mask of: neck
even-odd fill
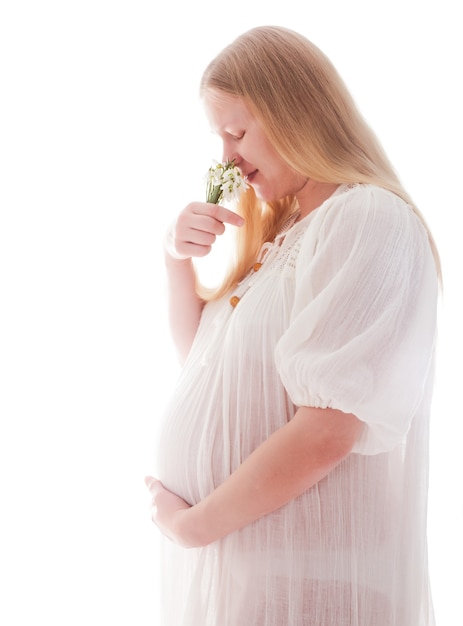
[[[307,179],[301,189],[296,194],[296,198],[298,202],[300,210],[300,214],[299,219],[302,219],[312,211],[317,208],[336,191],[339,186],[337,183],[323,183],[315,181],[311,179]]]

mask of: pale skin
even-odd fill
[[[147,477],[145,481],[152,495],[152,519],[161,531],[174,542],[187,548],[205,546],[273,512],[315,485],[349,455],[363,428],[363,423],[354,415],[329,408],[321,409],[303,406],[298,408],[293,419],[274,433],[263,443],[218,487],[203,500],[193,506],[163,487],[162,483],[154,477]],[[223,139],[223,160],[233,158],[260,198],[269,201],[295,194],[303,217],[316,208],[334,192],[337,186],[308,179],[290,168],[281,158],[267,139],[262,127],[242,99],[224,93],[211,91],[203,100],[212,129]],[[168,277],[169,309],[171,331],[180,359],[184,360],[188,354],[200,320],[203,304],[195,292],[195,277],[192,258],[205,256],[209,253],[217,237],[224,233],[226,225],[240,227],[243,223],[242,218],[224,207],[201,202],[192,202],[178,215],[174,231],[175,258],[166,251],[166,265]]]

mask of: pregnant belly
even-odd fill
[[[207,392],[199,386],[180,384],[167,407],[159,431],[156,448],[156,466],[157,476],[166,487],[183,498],[191,504],[197,503],[220,484],[230,474],[230,461],[229,434],[224,434],[221,390],[209,385]]]

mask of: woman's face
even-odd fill
[[[295,171],[286,164],[268,140],[259,122],[250,111],[243,99],[217,90],[210,90],[204,97],[204,106],[211,128],[221,139],[223,143],[223,161],[235,159],[235,164],[247,178],[247,182],[253,187],[257,197],[264,201],[271,201],[278,200],[290,194],[296,195],[304,186],[307,181],[305,177]]]

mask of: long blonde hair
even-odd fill
[[[396,194],[409,204],[421,219],[427,230],[439,277],[441,273],[438,251],[431,233],[423,217],[405,190],[376,137],[360,113],[344,83],[330,61],[314,44],[298,33],[282,27],[267,26],[254,28],[240,36],[220,53],[207,67],[201,81],[200,94],[218,90],[242,98],[261,124],[268,138],[284,161],[297,172],[316,181],[330,183],[369,183],[385,188]],[[201,294],[208,299],[219,297],[235,286],[251,268],[263,243],[275,237],[281,225],[296,208],[296,201],[293,196],[271,203],[261,203],[250,188],[242,197],[237,210],[245,219],[245,226],[238,231],[235,261],[222,285],[212,293]]]

